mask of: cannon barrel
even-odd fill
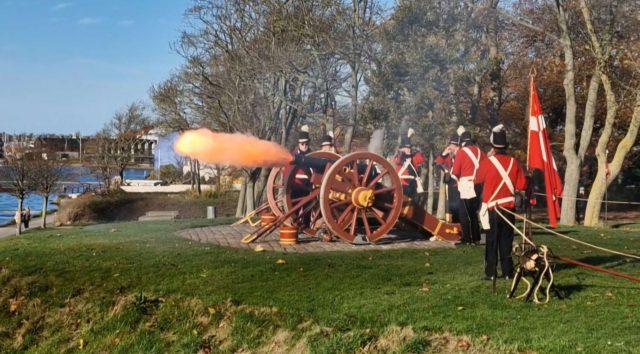
[[[291,164],[302,167],[307,167],[319,172],[323,172],[328,164],[333,163],[337,160],[332,159],[313,157],[306,155],[297,154],[299,155],[294,155]],[[367,164],[357,163],[358,172],[361,176],[365,173],[367,168]],[[377,171],[375,169],[371,169],[369,177],[374,177],[377,175]]]
[[[297,154],[299,155],[294,155],[291,164],[302,167],[306,167],[311,168],[315,170],[322,170],[322,171],[326,168],[327,164],[335,162],[335,160],[328,159],[308,156],[307,155]]]

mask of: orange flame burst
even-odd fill
[[[215,133],[207,129],[199,129],[185,132],[175,142],[175,150],[178,154],[194,158],[207,163],[226,166],[249,167],[282,167],[288,165],[292,160],[292,155],[283,147],[273,142],[262,140],[253,136],[240,134]]]

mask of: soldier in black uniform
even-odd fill
[[[585,188],[580,186],[579,190],[576,210],[576,220],[579,225],[583,222],[587,204],[587,200],[583,200],[587,198],[587,197],[585,193]]]
[[[333,131],[330,131],[323,137],[321,147],[321,151],[334,152],[335,152],[334,144],[333,139],[334,136]]]
[[[287,178],[291,170],[296,174],[293,186],[292,185],[291,195],[293,199],[303,198],[309,195],[311,191],[311,184],[310,179],[312,171],[306,167],[287,165],[283,171],[283,178]],[[293,152],[294,155],[305,155],[311,152],[311,148],[309,146],[310,141],[309,132],[309,126],[304,125],[298,135],[298,145]],[[309,225],[310,221],[310,213],[307,213],[303,223],[305,227]]]
[[[459,193],[456,179],[452,178],[450,174],[455,160],[455,155],[458,149],[460,142],[460,137],[458,133],[453,133],[450,138],[449,144],[442,154],[436,158],[435,162],[443,171],[446,174],[444,180],[445,184],[447,184],[447,222],[458,223],[460,222],[458,210],[459,200]],[[463,131],[462,126],[458,131]]]

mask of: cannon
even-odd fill
[[[273,168],[267,182],[267,198],[269,207],[276,216],[275,220],[259,228],[243,238],[242,242],[250,243],[270,233],[282,225],[295,226],[308,235],[315,236],[325,231],[350,243],[368,243],[380,241],[394,227],[405,229],[424,230],[441,239],[449,241],[460,241],[461,228],[459,224],[449,224],[428,213],[411,199],[403,195],[401,181],[393,165],[380,155],[368,152],[356,152],[343,156],[328,152],[314,152],[304,156],[295,156],[288,171],[283,168]],[[304,184],[295,184],[296,175],[306,174],[308,182]]]

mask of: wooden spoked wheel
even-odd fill
[[[284,213],[292,209],[298,202],[315,189],[320,188],[320,185],[315,185],[309,181],[306,185],[295,184],[296,175],[305,174],[311,180],[311,174],[318,171],[314,171],[310,169],[297,166],[293,166],[285,177],[284,186],[285,193],[283,199]],[[319,198],[310,202],[305,206],[301,210],[293,219],[302,222],[305,218],[309,225],[302,229],[304,233],[311,236],[315,236],[317,231],[324,223],[320,207]],[[308,157],[321,158],[333,161],[340,159],[340,155],[332,152],[316,151],[308,154]]]
[[[320,192],[320,208],[327,228],[335,235],[351,243],[355,241],[358,236],[362,236],[362,241],[374,242],[385,236],[394,226],[397,221],[402,210],[403,193],[400,179],[392,164],[379,155],[367,152],[356,152],[345,156],[332,165],[325,173]],[[369,222],[370,217],[378,221]]]
[[[272,169],[267,181],[267,199],[270,209],[277,217],[284,216],[284,198],[285,192],[284,183],[283,168],[277,167]]]

